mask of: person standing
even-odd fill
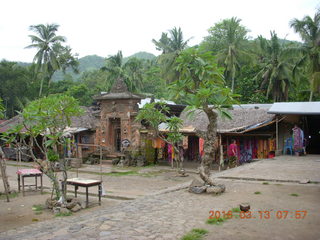
[[[229,159],[228,164],[228,168],[233,168],[237,166],[238,165],[237,156],[237,149],[236,140],[232,139],[231,142],[231,143],[228,148],[228,155]]]

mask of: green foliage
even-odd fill
[[[50,162],[57,162],[59,159],[59,155],[55,153],[52,149],[48,149],[47,157]],[[51,143],[52,145],[53,141],[52,140],[48,140],[47,143]]]
[[[259,195],[262,193],[260,191],[256,191],[255,193],[254,191],[254,194]]]
[[[293,193],[289,195],[291,196],[298,197],[299,195],[300,194]]]
[[[32,44],[25,48],[36,48],[37,52],[35,56],[33,61],[35,64],[34,72],[35,70],[35,79],[40,79],[39,98],[45,89],[49,87],[52,76],[57,70],[61,69],[65,71],[67,67],[71,67],[76,73],[78,71],[78,63],[76,55],[72,55],[70,46],[64,46],[60,43],[65,43],[65,38],[62,36],[56,35],[57,30],[58,32],[59,25],[55,24],[39,24],[30,26],[30,30],[36,33],[36,35],[28,35],[31,39]],[[45,83],[48,86],[44,86]]]
[[[232,93],[229,88],[225,87],[224,77],[223,79],[222,69],[218,68],[214,58],[210,53],[202,53],[198,50],[194,48],[189,48],[180,54],[179,58],[177,60],[177,69],[180,73],[180,78],[172,84],[170,88],[174,98],[179,100],[184,99],[182,100],[190,106],[192,106],[188,109],[197,108],[203,109],[208,107],[213,104],[213,108],[220,112],[223,116],[230,117],[227,111],[223,110],[228,107],[233,103],[236,103],[235,97],[239,96]]]
[[[68,89],[67,94],[73,97],[78,100],[80,105],[83,106],[88,106],[92,104],[93,99],[91,95],[90,96],[90,91],[86,85],[84,84],[79,84],[73,86]]]
[[[167,107],[165,102],[154,102],[145,104],[143,108],[139,110],[139,112],[136,118],[136,121],[143,121],[146,125],[151,127],[153,131],[155,131],[156,135],[162,138],[171,144],[174,145],[182,140],[182,134],[178,131],[182,126],[182,120],[179,118],[174,116],[170,117],[166,116],[169,112],[169,108]],[[167,129],[170,130],[165,134],[160,133],[158,127],[162,123],[167,125]]]
[[[176,64],[175,60],[183,50],[187,48],[187,45],[190,39],[184,41],[183,34],[181,28],[174,27],[173,29],[169,30],[169,35],[166,33],[162,33],[161,37],[158,41],[154,39],[152,41],[155,45],[157,50],[162,51],[162,54],[158,57],[157,61],[160,67],[161,71],[161,77],[165,79],[168,84],[174,81],[179,77],[179,73],[176,69]]]
[[[72,214],[72,212],[59,212],[61,213],[57,213],[56,212],[55,217],[65,217],[73,215]]]
[[[9,118],[15,116],[17,111],[22,110],[24,106],[28,101],[33,99],[36,95],[36,91],[37,85],[33,82],[29,80],[32,78],[32,72],[29,66],[27,67],[22,67],[14,62],[9,62],[4,60],[0,62],[0,97],[2,98],[5,111],[4,115]]]
[[[274,101],[288,101],[288,96],[289,88],[292,81],[292,74],[293,67],[288,58],[288,52],[285,45],[281,44],[275,32],[271,32],[271,40],[269,41],[260,36],[258,39],[258,41],[261,52],[260,70],[255,77],[256,81],[261,81],[261,88],[267,86],[266,92],[266,96],[272,95]]]
[[[34,205],[32,206],[32,210],[36,212],[43,211],[44,210],[44,206],[40,204],[36,204],[38,205]]]
[[[302,67],[308,77],[310,85],[310,96],[309,100],[312,101],[314,93],[320,93],[320,42],[319,38],[320,34],[320,9],[318,9],[312,19],[310,16],[306,16],[301,20],[295,19],[291,20],[290,24],[293,29],[300,35],[304,42],[305,43],[297,48],[301,54],[299,59],[295,65],[295,70]]]
[[[192,230],[181,238],[181,240],[199,240],[203,239],[203,238],[208,232],[207,230],[203,229],[192,229]]]
[[[213,52],[217,57],[219,65],[224,67],[224,76],[228,84],[231,88],[233,92],[234,90],[236,72],[240,70],[240,66],[241,62],[246,62],[249,58],[249,61],[251,57],[245,49],[245,45],[247,41],[247,36],[248,30],[244,26],[240,25],[241,20],[235,17],[230,18],[232,19],[225,19],[220,22],[216,24],[208,30],[210,35],[206,37],[201,49],[209,50]]]
[[[207,220],[206,223],[212,225],[220,225],[224,222],[225,222],[226,219],[224,218],[218,217],[220,218],[212,218]]]
[[[234,208],[232,208],[231,211],[237,213],[241,212],[241,209],[238,207]]]

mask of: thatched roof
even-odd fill
[[[97,114],[95,110],[91,107],[80,107],[84,110],[84,114],[80,116],[74,117],[71,118],[71,128],[78,128],[90,130],[94,130],[97,126],[99,123],[99,118],[96,117]],[[0,124],[0,133],[2,133],[15,126],[19,124],[22,120],[21,116],[18,115]]]
[[[243,131],[251,127],[257,126],[258,127],[262,125],[267,122],[272,121],[275,115],[267,113],[269,109],[243,108],[236,108],[238,109],[229,110],[230,115],[231,113],[232,118],[231,120],[219,117],[218,122],[218,132],[222,133],[233,132],[238,132]],[[199,131],[207,131],[208,119],[205,113],[200,110],[196,110],[195,113],[188,117],[188,112],[185,111],[181,113],[180,117],[183,121],[183,129],[194,129],[194,132]]]

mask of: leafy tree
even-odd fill
[[[260,65],[261,69],[254,78],[257,80],[261,80],[261,88],[267,86],[266,95],[272,94],[273,98],[273,101],[288,101],[288,94],[290,83],[292,80],[292,66],[289,61],[288,56],[286,49],[283,44],[281,44],[275,32],[271,32],[271,37],[270,41],[260,36],[258,39],[259,43],[262,53]]]
[[[78,100],[79,104],[82,106],[88,106],[92,104],[93,99],[88,88],[85,84],[78,84],[80,85],[75,85],[69,88],[67,92],[68,95],[73,97]]]
[[[242,67],[237,79],[238,83],[238,87],[235,89],[235,93],[240,95],[240,97],[239,101],[242,103],[267,103],[268,99],[260,88],[258,81],[254,80],[255,75],[259,72],[259,67],[256,65],[249,64],[251,65],[246,65]]]
[[[217,57],[219,65],[225,68],[224,72],[224,76],[226,80],[231,86],[232,91],[234,91],[236,73],[240,68],[240,63],[246,59],[251,59],[250,55],[245,50],[245,45],[247,41],[247,35],[248,31],[245,27],[240,24],[241,20],[235,17],[230,18],[232,19],[225,19],[220,22],[216,24],[208,30],[210,35],[206,37],[204,43],[201,43],[206,46],[204,48],[213,52]]]
[[[0,62],[0,96],[3,100],[3,104],[6,106],[5,113],[5,117],[12,117],[16,115],[16,111],[23,109],[24,105],[29,101],[35,98],[36,96],[35,90],[38,86],[34,82],[29,80],[33,78],[32,70],[28,67],[22,67],[18,65],[14,62],[9,62],[4,60]]]
[[[163,98],[167,97],[167,90],[166,92],[167,85],[165,80],[161,76],[161,70],[159,65],[154,61],[146,61],[144,65],[144,71],[142,82],[142,87],[141,92],[142,92],[146,95],[150,94],[150,95],[155,97],[156,98]]]
[[[180,52],[187,48],[187,45],[190,39],[184,40],[182,31],[180,27],[178,28],[174,27],[173,29],[169,30],[169,37],[167,33],[162,33],[161,37],[157,42],[154,38],[152,41],[155,45],[157,50],[163,51],[162,53],[158,58],[158,63],[160,64],[162,72],[162,77],[165,78],[168,83],[175,81],[178,77],[179,73],[176,71],[175,66],[176,68],[175,61]]]
[[[169,108],[167,107],[165,102],[154,102],[145,104],[143,108],[139,110],[139,112],[136,118],[136,121],[143,121],[154,133],[154,135],[158,137],[167,143],[173,146],[175,152],[175,156],[177,156],[177,164],[180,169],[184,168],[183,167],[183,160],[179,153],[179,148],[178,144],[182,139],[182,135],[179,131],[182,125],[182,120],[179,118],[174,116],[168,117],[169,112]],[[159,131],[159,125],[163,123],[167,125],[168,132],[164,133]]]
[[[106,65],[100,69],[108,73],[108,80],[111,84],[111,86],[116,79],[120,78],[124,79],[129,91],[134,92],[140,92],[143,87],[142,84],[144,64],[144,60],[140,59],[134,57],[130,58],[124,63],[124,59],[121,51],[117,51],[119,52],[115,55],[111,56],[106,60]]]
[[[67,163],[63,153],[60,157],[59,146],[66,146],[68,140],[63,136],[63,132],[66,127],[71,125],[71,117],[81,115],[82,111],[75,99],[69,96],[63,95],[49,95],[49,96],[30,102],[20,115],[22,120],[21,123],[15,126],[10,130],[5,133],[5,137],[8,143],[16,143],[18,150],[23,146],[28,149],[28,154],[39,166],[42,172],[48,176],[52,182],[56,194],[56,198],[58,199],[66,194],[66,189],[62,187],[62,193],[59,187],[59,184],[55,170],[58,162],[63,174],[63,186],[66,186],[67,172]],[[44,158],[44,160],[39,159],[39,155],[36,152],[36,148],[40,151]]]
[[[215,153],[217,146],[217,121],[219,114],[225,117],[232,118],[225,109],[225,108],[236,101],[234,99],[235,95],[231,93],[230,89],[226,87],[221,69],[219,69],[211,54],[207,52],[205,53],[201,53],[193,47],[182,52],[180,56],[177,59],[177,70],[179,71],[180,75],[179,79],[172,84],[171,89],[176,99],[177,98],[185,98],[189,106],[187,110],[201,109],[206,115],[208,117],[209,123],[205,132],[198,132],[205,141],[204,148],[204,155],[201,162],[200,171],[200,176],[205,183],[209,185],[216,185],[210,177],[210,166],[214,159]]]
[[[290,25],[301,37],[304,43],[299,49],[301,56],[299,60],[296,65],[296,67],[307,66],[307,74],[310,80],[310,96],[309,101],[312,101],[313,95],[315,91],[320,92],[320,10],[318,10],[315,15],[313,19],[309,16],[305,16],[302,20],[295,19],[291,20]]]

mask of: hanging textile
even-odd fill
[[[199,139],[199,151],[201,158],[204,154],[204,139],[200,138]]]
[[[152,147],[155,148],[160,149],[162,147],[163,143],[161,142],[165,142],[161,139],[159,138],[155,138],[157,139],[153,139],[152,143]]]
[[[183,149],[188,149],[188,136],[184,136],[183,139]]]
[[[302,130],[297,126],[296,126],[292,129],[293,133],[293,140],[294,144],[293,142],[294,151],[297,152],[301,151],[303,147],[303,135],[304,135]]]

